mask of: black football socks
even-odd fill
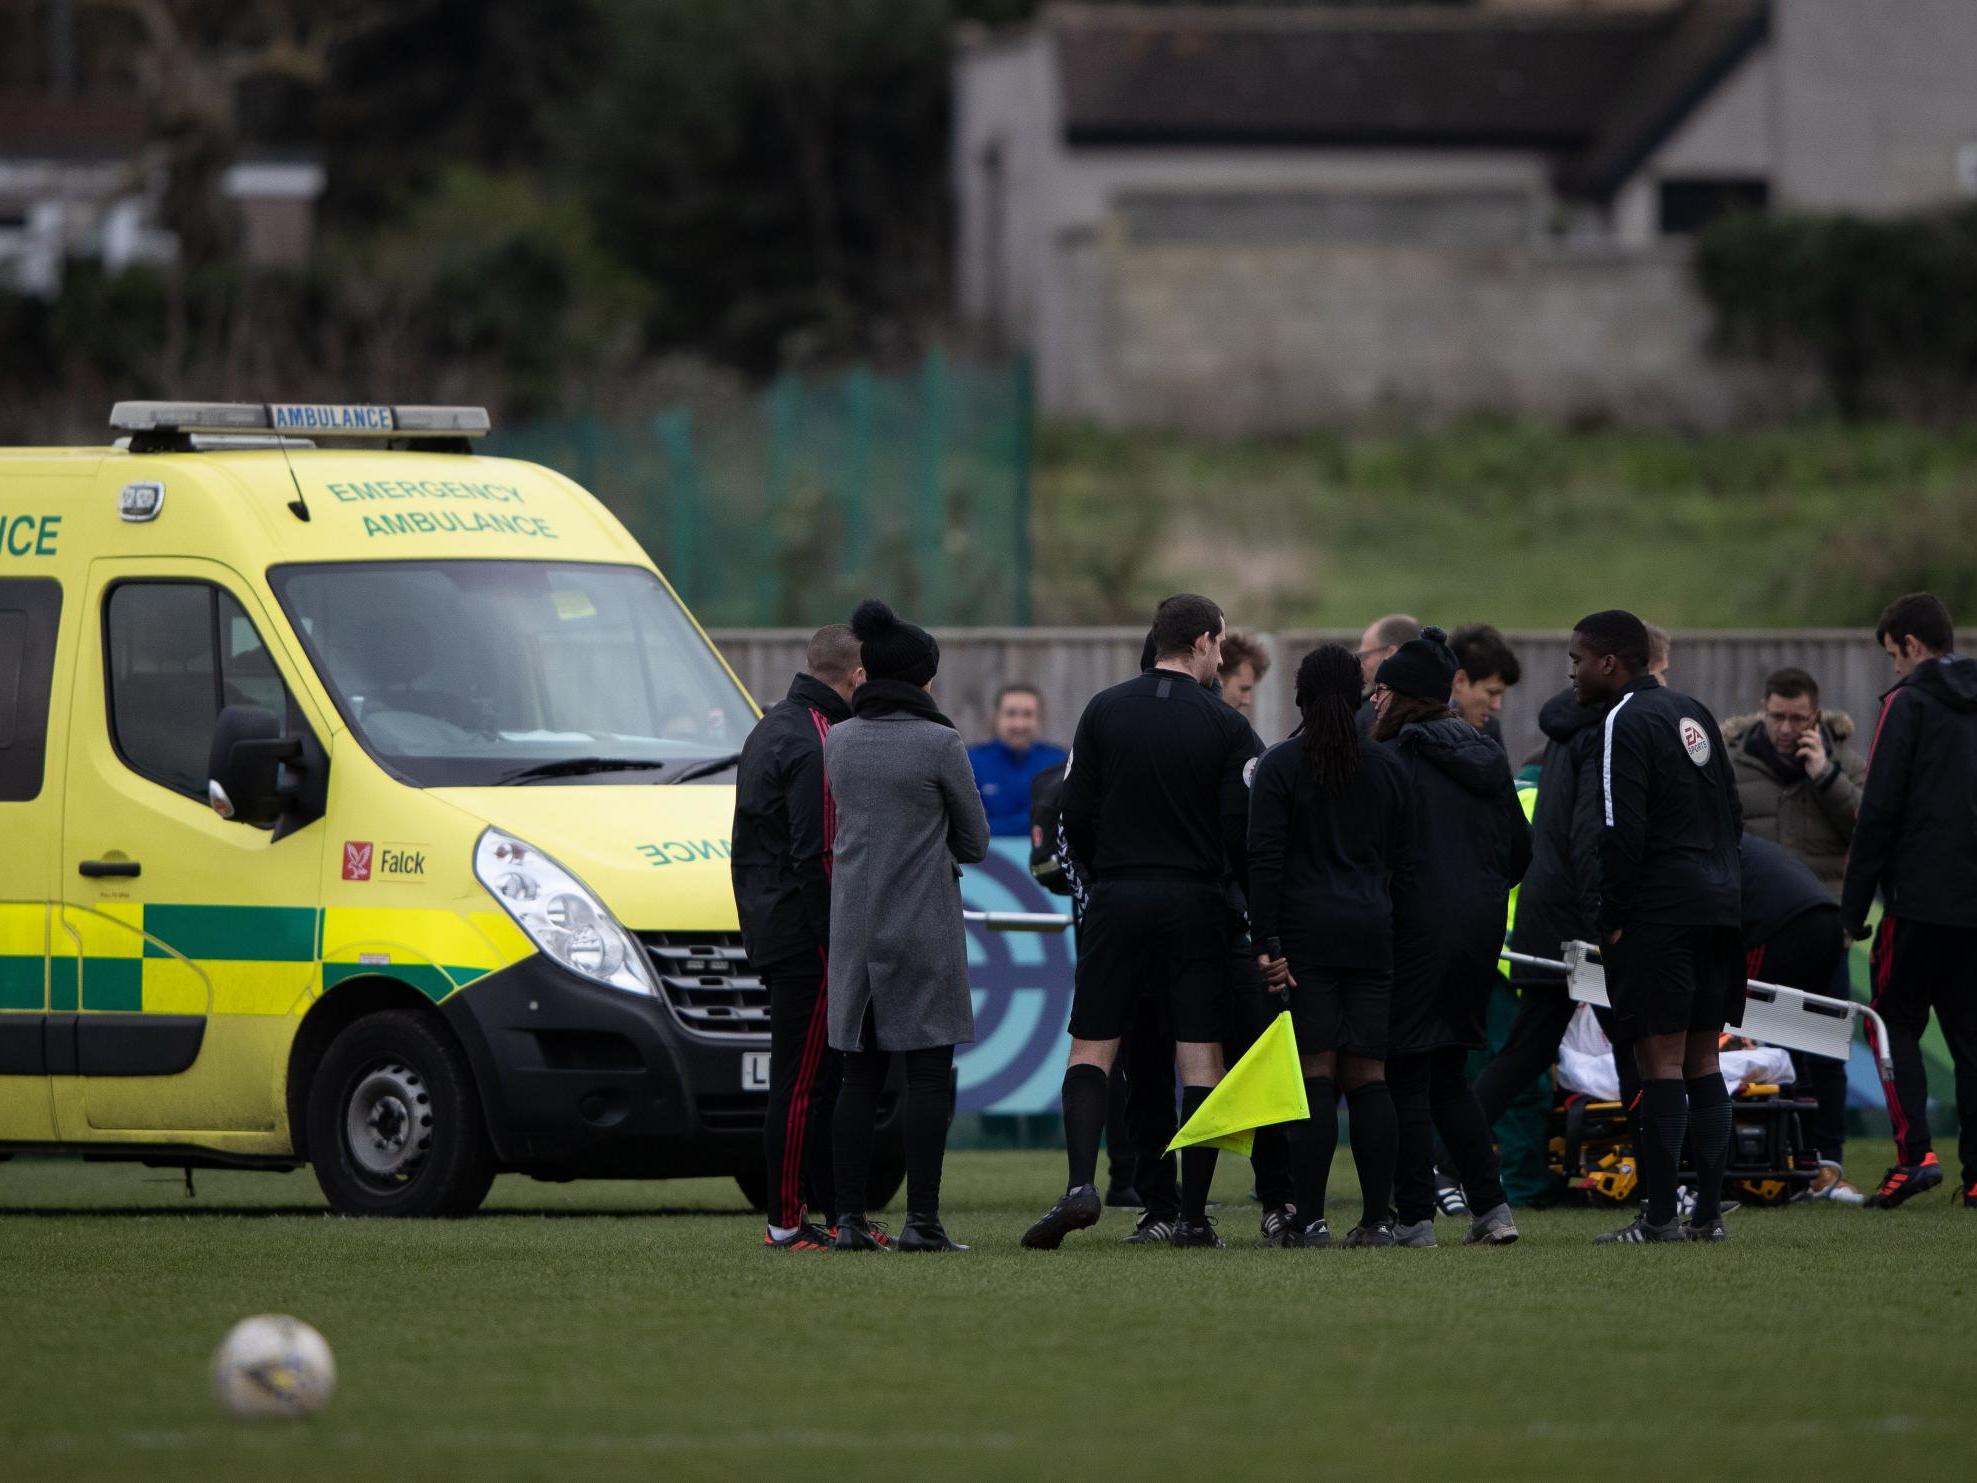
[[[1183,1148],[1180,1154],[1182,1215],[1185,1220],[1198,1224],[1206,1219],[1206,1205],[1217,1161],[1217,1150],[1210,1146],[1196,1144]],[[1183,1085],[1182,1090],[1181,1117],[1183,1125],[1192,1117],[1214,1088],[1205,1086]]]
[[[1651,1225],[1662,1226],[1676,1218],[1678,1169],[1689,1117],[1688,1099],[1683,1081],[1675,1078],[1658,1078],[1643,1081],[1640,1114],[1639,1162],[1646,1195],[1646,1218]]]
[[[1398,1118],[1387,1082],[1379,1079],[1347,1090],[1346,1101],[1350,1124],[1350,1142],[1361,1185],[1363,1201],[1362,1225],[1369,1226],[1392,1219],[1392,1189],[1398,1157]]]
[[[1727,1086],[1720,1074],[1714,1073],[1686,1082],[1689,1138],[1696,1158],[1697,1198],[1692,1220],[1696,1225],[1706,1225],[1718,1218],[1732,1126],[1732,1108]]]
[[[1307,1224],[1324,1216],[1329,1175],[1338,1144],[1337,1090],[1334,1080],[1326,1075],[1304,1079],[1310,1117],[1284,1125],[1287,1136],[1299,1223]]]
[[[1068,1067],[1062,1084],[1062,1110],[1068,1163],[1069,1189],[1093,1184],[1100,1145],[1106,1122],[1109,1093],[1109,1076],[1106,1070],[1090,1064],[1073,1064]]]

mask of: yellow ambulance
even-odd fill
[[[471,1212],[505,1169],[547,1177],[731,1175],[759,1196],[768,1045],[767,997],[741,951],[727,863],[736,757],[757,713],[742,687],[631,535],[594,497],[552,470],[472,452],[489,419],[475,407],[123,402],[114,409],[110,447],[0,449],[0,1157],[53,1151],[172,1167],[313,1167],[332,1208],[358,1214]]]

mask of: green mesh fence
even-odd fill
[[[488,451],[539,462],[569,475],[602,498],[645,546],[704,623],[714,627],[800,625],[840,615],[866,593],[882,594],[919,622],[964,625],[1027,624],[1030,616],[1029,508],[1032,398],[1028,362],[988,368],[958,364],[935,352],[908,374],[882,375],[863,368],[821,379],[785,374],[756,396],[734,404],[668,407],[641,425],[580,419],[520,425],[490,439]]]

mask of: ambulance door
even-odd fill
[[[111,1141],[130,1132],[266,1135],[229,1145],[256,1152],[286,1151],[286,1117],[282,1102],[288,1047],[316,977],[320,843],[311,827],[277,841],[269,831],[223,820],[207,803],[209,750],[217,714],[226,705],[255,705],[272,712],[291,734],[316,724],[302,710],[266,637],[271,628],[251,590],[215,563],[101,562],[92,564],[77,672],[61,869],[62,908],[53,950],[78,960],[81,1011],[76,1022],[80,1106],[55,1083],[58,1116],[72,1136]]]
[[[60,826],[60,759],[49,757],[49,721],[63,594],[60,582],[51,577],[0,577],[0,1143],[51,1142],[56,1136],[45,1047],[49,1011],[48,952],[53,877]]]

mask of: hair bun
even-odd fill
[[[1420,637],[1424,640],[1433,643],[1446,644],[1448,640],[1448,633],[1441,627],[1434,625],[1423,626]]]
[[[850,626],[855,636],[864,642],[901,627],[900,620],[885,602],[876,598],[867,598],[860,603],[850,619]]]

